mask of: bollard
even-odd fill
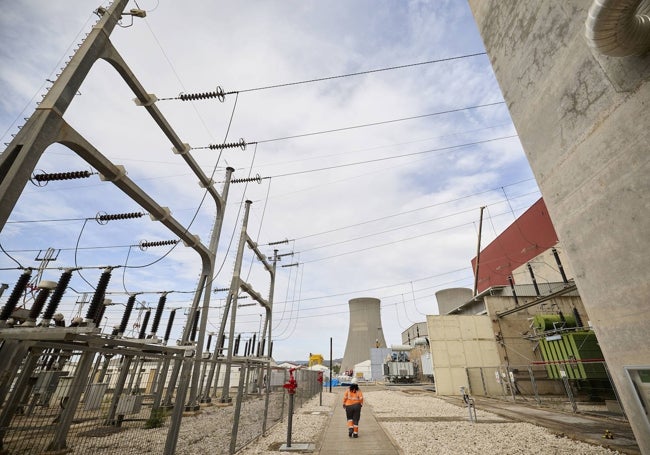
[[[319,392],[319,405],[322,406],[322,402],[323,386],[323,372],[319,372],[318,374]]]
[[[290,375],[288,382],[283,385],[289,395],[288,417],[287,436],[287,440],[286,447],[290,448],[291,446],[292,420],[293,414],[294,396],[296,392],[297,387],[297,383],[293,374],[295,370],[294,368],[288,370]]]

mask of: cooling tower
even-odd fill
[[[380,299],[364,297],[349,300],[349,307],[350,319],[348,336],[344,355],[341,367],[341,372],[352,370],[355,365],[366,360],[370,359],[370,349],[378,347],[382,348],[386,347],[381,321],[380,308]]]
[[[440,315],[444,315],[468,302],[472,299],[473,295],[472,289],[466,288],[448,288],[436,292],[435,294],[438,305]]]

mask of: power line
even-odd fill
[[[303,174],[328,170],[336,169],[364,164],[396,159],[441,151],[451,150],[483,144],[518,137],[518,135],[508,135],[474,142],[425,150],[406,154],[378,158],[356,162],[337,165],[321,168],[298,171],[271,176],[263,177],[260,179],[278,178]]]
[[[307,133],[282,137],[257,141],[253,142],[258,144],[298,138],[343,131],[373,126],[377,126],[386,124],[418,119],[429,117],[465,111],[484,107],[488,107],[505,104],[505,101],[496,102],[447,110],[432,113],[389,120],[345,127],[340,128]]]
[[[189,100],[215,98],[224,99],[226,95],[273,89],[324,81],[369,74],[426,65],[487,55],[485,51],[479,53],[467,54],[463,55],[408,64],[363,71],[343,74],[343,75],[330,76],[299,81],[276,84],[246,89],[224,92],[220,87],[214,92],[193,95],[189,94],[182,94],[176,97],[160,98],[159,101],[176,100]]]

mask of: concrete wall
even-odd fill
[[[489,316],[443,316],[433,315],[427,317],[430,341],[430,348],[433,364],[437,394],[444,395],[460,395],[460,386],[468,387],[466,368],[479,367],[496,367],[500,365],[499,357],[491,323]],[[490,382],[490,386],[494,387],[493,394],[500,393],[501,389],[496,382]]]
[[[600,55],[588,47],[584,37],[585,21],[590,2],[583,0],[522,0],[516,1],[468,0],[523,146],[539,185],[559,238],[575,273],[575,280],[594,327],[618,391],[642,452],[650,454],[650,423],[625,370],[626,366],[650,368],[650,347],[648,342],[650,281],[648,277],[650,268],[650,168],[648,108],[650,104],[650,56],[613,58]]]

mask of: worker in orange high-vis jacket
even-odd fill
[[[363,395],[358,386],[355,379],[344,394],[343,401],[343,407],[345,408],[346,412],[348,431],[348,436],[351,437],[358,438],[358,426],[361,413],[361,409],[363,405]]]

